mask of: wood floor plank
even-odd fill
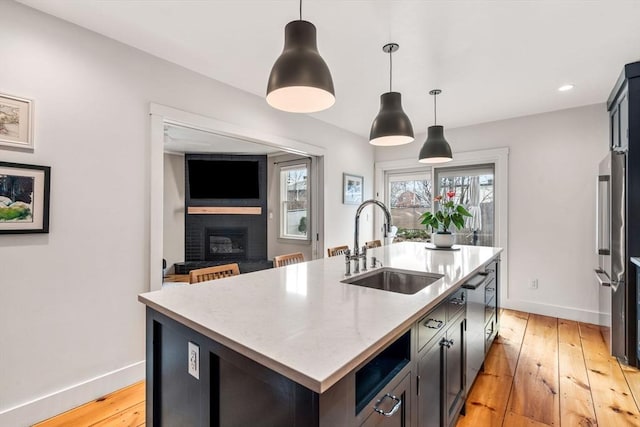
[[[502,365],[496,368],[511,370],[509,375],[513,376],[515,372],[515,368],[520,354],[520,349],[527,325],[529,314],[511,310],[502,310],[500,321],[500,332],[493,344],[488,354],[489,362],[484,364],[486,369],[488,364],[490,372],[494,363],[498,363]]]
[[[36,427],[88,426],[97,422],[101,421],[130,408],[141,402],[145,402],[145,382],[141,381],[130,386],[107,395],[96,400],[34,425]]]
[[[636,368],[628,366],[629,365],[620,364],[623,374],[631,391],[635,401],[636,406],[640,408],[640,371]]]
[[[616,359],[610,356],[597,325],[579,323],[579,327],[583,345],[588,376],[598,425],[603,426],[640,426],[640,414],[621,368]]]
[[[502,426],[512,384],[518,356],[526,327],[527,318],[516,312],[508,310],[501,312],[501,323],[506,326],[504,336],[501,332],[494,342],[485,359],[484,370],[480,372],[467,398],[466,415],[460,418],[457,427],[475,427],[480,426],[497,427]]]
[[[579,323],[579,328],[583,350],[584,348],[585,359],[600,358],[608,359],[612,357],[602,335],[600,327],[597,325],[583,323]]]
[[[560,403],[560,425],[565,426],[593,427],[597,425],[595,412],[580,338],[579,328],[577,322],[565,320],[558,320],[559,381]]]
[[[527,417],[512,412],[508,412],[504,420],[503,426],[506,427],[549,427],[549,424],[542,423]]]
[[[640,426],[640,419],[637,408],[630,391],[625,381],[620,367],[616,361],[607,360],[585,359],[587,365],[589,380],[591,387],[593,400],[598,424],[604,426],[615,426],[619,425],[632,426]]]
[[[129,408],[91,426],[92,427],[109,427],[122,426],[133,427],[145,424],[145,402],[141,402]]]
[[[485,372],[480,372],[472,389],[467,399],[466,408],[466,415],[458,419],[457,427],[500,426],[502,425],[511,387],[513,381],[513,377],[493,374]]]
[[[558,340],[557,319],[545,316],[531,314],[529,318],[508,405],[508,412],[524,417],[537,422],[553,426],[560,426],[559,406],[558,351]]]

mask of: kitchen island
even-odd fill
[[[398,374],[388,380],[391,386],[406,380],[407,390],[417,390],[416,380],[409,373],[416,363],[418,342],[417,322],[458,290],[466,279],[481,271],[500,255],[500,248],[462,246],[456,251],[427,250],[424,243],[399,243],[370,250],[368,255],[377,257],[384,267],[443,275],[441,279],[412,295],[379,290],[344,283],[345,262],[343,257],[329,258],[237,276],[213,282],[167,289],[140,295],[139,300],[147,305],[147,425],[296,425],[303,426],[356,425],[367,420],[366,412],[359,403],[382,392],[377,385],[367,391],[365,383],[381,384],[391,373]],[[384,379],[377,381],[363,377],[364,367],[397,359],[406,361],[382,370]],[[415,425],[417,409],[407,410],[403,425]]]

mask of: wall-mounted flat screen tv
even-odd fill
[[[259,161],[229,160],[214,160],[188,159],[188,172],[189,194],[191,199],[260,199],[259,182]]]

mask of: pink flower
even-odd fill
[[[442,200],[443,197],[440,195],[434,197],[434,201],[438,202]]]
[[[455,195],[455,191],[449,191],[445,194],[450,198],[453,198]]]

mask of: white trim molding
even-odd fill
[[[240,125],[150,102],[149,109],[150,118],[149,177],[149,240],[150,244],[149,271],[149,291],[160,290],[162,286],[162,271],[161,267],[163,255],[163,222],[164,164],[163,160],[164,146],[164,124],[173,124],[244,141],[256,143],[276,148],[283,151],[300,155],[314,156],[321,160],[326,154],[325,148],[299,141],[263,132]],[[321,223],[324,219],[324,212],[317,213],[314,209],[315,216],[311,225],[311,236],[317,235],[325,229]],[[316,199],[312,204],[312,209],[324,207]],[[324,183],[318,182],[315,186],[318,191],[324,191]],[[314,245],[319,243],[313,239]],[[313,252],[318,252],[317,247]]]
[[[605,320],[605,324],[610,325],[610,315],[603,314],[598,311],[577,309],[573,307],[562,306],[550,304],[541,304],[536,302],[510,299],[512,300],[502,301],[503,308],[521,311],[523,312],[536,314],[587,323],[602,325],[602,320]]]
[[[0,426],[13,426],[20,427],[34,424],[83,404],[90,400],[95,399],[144,379],[145,375],[145,361],[140,361],[124,367],[50,393],[7,409],[0,412]]]

